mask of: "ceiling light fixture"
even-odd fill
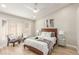
[[[35,13],[39,12],[39,10],[35,8],[33,11]]]
[[[38,4],[36,2],[34,5],[34,8],[33,12],[35,13],[39,12],[39,9],[37,7]]]
[[[30,7],[25,5],[24,6],[30,10],[34,12],[32,13],[37,13],[41,10],[38,8],[38,4],[36,3],[34,3],[34,7]]]
[[[6,5],[5,4],[1,4],[1,7],[6,8]]]

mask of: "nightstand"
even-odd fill
[[[62,46],[66,46],[66,42],[65,35],[63,31],[60,31],[58,35],[58,45]]]

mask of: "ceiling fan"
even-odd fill
[[[38,8],[37,9],[37,5],[39,4],[35,3],[34,6],[34,8],[28,6],[24,6],[35,13],[37,13],[41,10]]]

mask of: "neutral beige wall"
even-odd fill
[[[54,19],[54,23],[55,27],[59,29],[60,30],[66,31],[65,32],[66,45],[73,46],[73,47],[77,46],[76,32],[76,13],[77,9],[76,5],[71,5],[69,6],[68,6],[64,8],[62,8],[62,9],[50,14],[47,16],[41,19],[38,19],[36,22],[36,30],[38,30],[44,27],[45,27],[44,24],[44,20],[47,19]]]

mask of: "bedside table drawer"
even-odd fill
[[[65,40],[58,40],[58,45],[66,46],[65,45]]]

